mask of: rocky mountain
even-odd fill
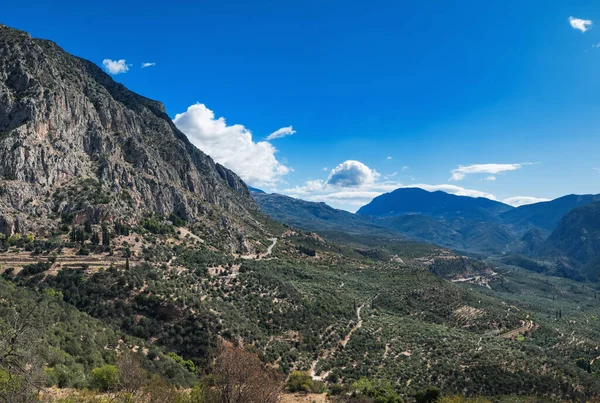
[[[249,217],[258,210],[244,182],[233,172],[216,163],[208,156],[193,146],[171,121],[162,104],[134,93],[112,79],[93,63],[68,54],[51,41],[31,38],[29,34],[0,25],[0,231],[5,234],[43,231],[64,220],[82,223],[88,219],[96,223],[118,219],[133,220],[147,210],[163,215],[174,214],[187,221],[214,223],[243,248],[244,241],[238,242],[246,226],[255,225]]]
[[[600,195],[568,195],[550,201],[531,204],[518,207],[500,214],[500,216],[505,223],[513,225],[519,228],[527,228],[536,227],[545,230],[552,231],[564,215],[577,207],[586,205],[600,200]]]

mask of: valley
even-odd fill
[[[281,401],[378,402],[470,402],[587,401],[600,395],[600,334],[598,284],[600,239],[598,195],[576,195],[515,208],[499,201],[403,187],[380,195],[354,213],[249,187],[240,177],[194,146],[166,114],[164,105],[128,90],[91,62],[71,55],[50,41],[32,38],[28,33],[0,25],[0,400],[8,402],[57,402],[268,403]]]

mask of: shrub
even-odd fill
[[[107,364],[101,367],[92,370],[91,375],[91,386],[102,391],[108,391],[116,389],[119,384],[120,378],[119,370],[116,366]]]
[[[441,396],[441,392],[439,388],[435,387],[428,387],[419,391],[415,395],[415,400],[419,403],[431,403],[435,402],[439,400]]]
[[[400,397],[389,382],[381,380],[370,380],[366,378],[362,378],[353,384],[354,394],[360,396],[366,396],[372,398],[374,403],[398,403],[402,401]]]
[[[286,388],[291,392],[303,392],[308,393],[313,391],[314,387],[313,379],[311,377],[308,373],[299,371],[293,371],[290,375],[286,383]]]

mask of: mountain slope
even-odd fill
[[[569,263],[576,268],[587,265],[586,269],[586,273],[589,277],[597,278],[599,273],[599,267],[595,264],[600,258],[600,203],[597,202],[574,209],[562,218],[555,229],[541,248],[540,254],[546,256],[555,256],[567,258]]]
[[[70,55],[50,41],[33,39],[26,33],[0,25],[0,230],[7,235],[49,228],[59,215],[80,223],[90,219],[95,222],[137,218],[141,209],[167,215],[174,213],[185,220],[200,221],[216,210],[218,216],[242,217],[257,210],[246,186],[236,174],[218,164],[191,144],[173,124],[161,104],[136,94],[114,81],[93,63]],[[75,204],[73,194],[78,196]]]
[[[264,213],[278,221],[295,227],[312,231],[338,231],[350,234],[361,235],[384,236],[396,238],[404,236],[399,232],[385,227],[385,223],[374,223],[370,217],[363,217],[346,211],[333,208],[324,203],[311,202],[278,194],[270,194],[253,192],[252,195]]]
[[[577,207],[592,203],[596,201],[600,201],[600,195],[568,195],[550,201],[521,206],[505,212],[500,215],[502,219],[505,223],[524,228],[533,226],[550,231],[554,229],[562,217],[570,211]]]

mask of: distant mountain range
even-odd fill
[[[482,254],[525,255],[537,260],[548,260],[567,265],[570,270],[585,271],[584,276],[593,277],[600,267],[600,247],[600,195],[569,195],[550,201],[515,207],[488,199],[453,195],[441,191],[431,192],[418,188],[402,188],[377,197],[355,214],[333,208],[324,203],[310,202],[281,195],[251,192],[260,208],[274,219],[296,227],[318,232],[335,231],[356,235],[396,238],[407,238],[424,241],[459,250]]]

